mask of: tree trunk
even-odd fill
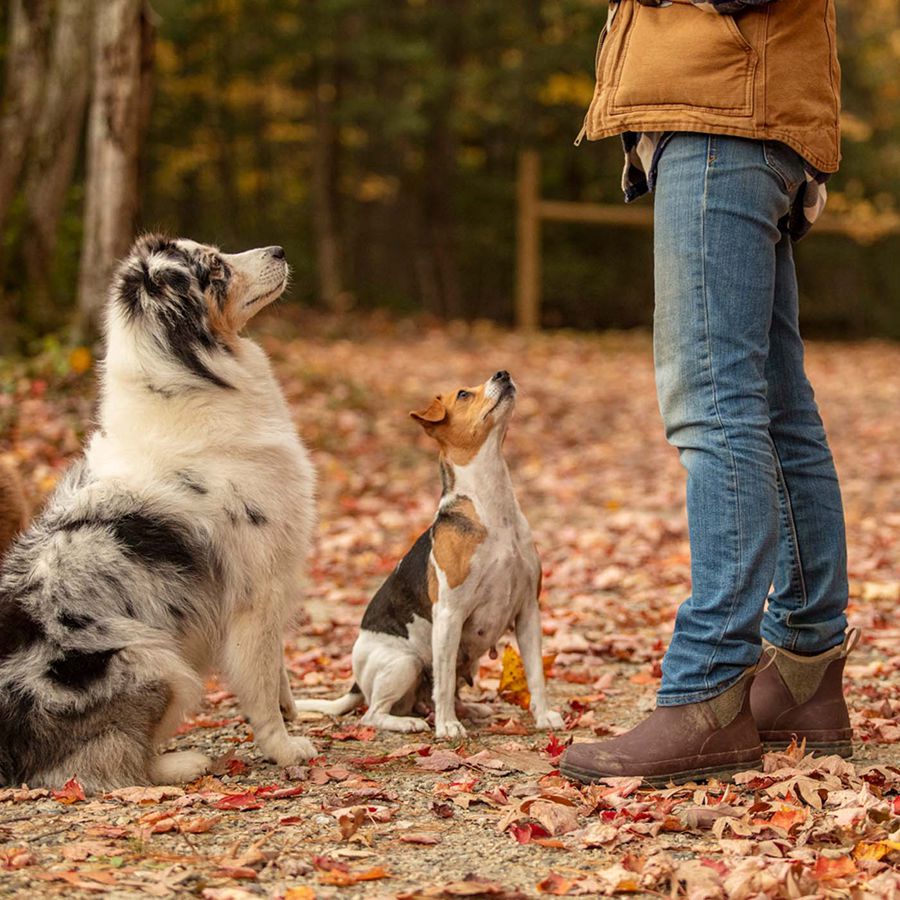
[[[465,314],[456,247],[456,222],[453,208],[457,165],[456,159],[457,145],[452,122],[452,112],[458,100],[458,76],[464,57],[462,26],[466,12],[466,0],[453,0],[444,11],[440,29],[436,39],[442,65],[428,113],[430,122],[424,145],[422,204],[422,220],[425,225],[425,244],[440,297],[441,313],[447,318],[459,318]]]
[[[336,217],[334,157],[336,138],[333,116],[335,85],[329,78],[320,74],[317,80],[315,105],[316,135],[312,153],[311,191],[312,197],[319,296],[329,309],[335,310],[340,307],[344,291],[342,279]]]
[[[51,280],[58,230],[82,135],[89,83],[91,0],[58,0],[45,88],[35,128],[25,187],[26,216],[22,249],[27,282],[31,296],[25,311],[30,322],[39,326],[48,323],[51,312]]]
[[[86,192],[83,242],[80,262],[77,331],[82,338],[96,324],[116,261],[128,250],[135,230],[138,206],[138,174],[141,127],[143,118],[142,79],[144,8],[143,0],[104,0],[102,14],[95,15],[93,31],[93,86],[88,121]]]
[[[51,6],[50,0],[12,0],[10,10],[8,51],[2,112],[0,112],[0,233],[4,226],[10,205],[17,190],[39,104],[42,96]]]
[[[317,57],[314,69],[314,99],[315,137],[312,149],[311,180],[311,194],[319,297],[330,310],[339,311],[346,298],[343,285],[338,220],[336,161],[339,150],[335,116],[338,92],[337,64],[334,57],[339,41],[335,38],[336,23],[326,19],[322,9],[323,4],[318,3],[315,10],[318,39]]]

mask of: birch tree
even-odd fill
[[[34,130],[25,185],[25,225],[22,249],[26,278],[33,297],[31,320],[47,317],[50,303],[50,279],[61,217],[83,133],[90,72],[90,28],[92,3],[88,0],[57,0],[45,86]]]
[[[153,38],[143,0],[104,0],[102,12],[94,17],[92,46],[93,66],[93,84],[88,116],[84,226],[79,277],[77,330],[82,333],[90,329],[103,302],[116,261],[128,250],[137,221],[139,164],[142,126],[146,123],[148,77],[146,69],[146,43]]]

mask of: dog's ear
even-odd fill
[[[175,243],[165,236],[156,234],[144,234],[137,238],[120,266],[114,281],[113,298],[130,316],[136,318],[145,312],[146,301],[156,301],[168,288],[180,294],[190,290],[190,282],[182,266],[176,264],[184,261],[179,257],[172,260],[172,266],[159,264],[166,261],[166,256],[177,249]]]
[[[410,416],[417,421],[424,427],[432,426],[444,421],[447,415],[447,411],[440,397],[435,397],[429,406],[424,410],[410,412]]]

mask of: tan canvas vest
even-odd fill
[[[836,172],[840,159],[840,70],[837,57],[834,0],[780,0],[733,17],[698,10],[689,0],[676,0],[670,7],[646,7],[633,0],[622,0],[597,52],[595,93],[586,117],[584,132],[590,141],[625,131],[686,131],[724,134],[783,141],[822,172]]]

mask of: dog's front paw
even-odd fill
[[[563,729],[565,724],[562,716],[558,711],[548,709],[542,713],[535,715],[535,720],[537,728],[543,730],[552,730]]]
[[[451,740],[465,737],[467,733],[465,727],[457,720],[448,720],[435,725],[435,736],[439,739]]]
[[[292,737],[274,749],[266,751],[267,756],[280,766],[289,766],[304,762],[316,756],[317,751],[310,741],[301,737]]]
[[[192,781],[209,771],[212,762],[208,756],[195,751],[177,751],[155,756],[149,763],[149,775],[151,782],[155,784],[170,785],[184,783]]]

